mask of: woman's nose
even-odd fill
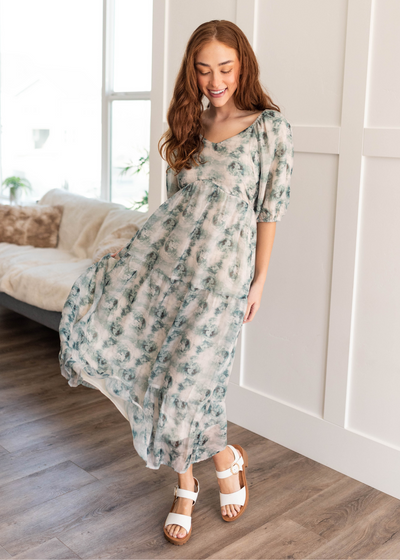
[[[213,91],[219,91],[220,89],[224,89],[225,86],[214,86],[214,85],[213,83],[210,87],[209,85],[209,89]]]

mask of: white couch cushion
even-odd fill
[[[44,309],[55,311],[62,311],[65,302],[74,282],[92,263],[91,259],[82,259],[75,257],[69,252],[54,248],[38,248],[30,246],[21,246],[2,242],[0,246],[0,290],[19,300]]]
[[[39,204],[52,205],[61,204],[64,208],[59,233],[59,242],[57,248],[63,250],[72,252],[74,256],[84,259],[91,258],[96,245],[95,240],[106,216],[112,210],[125,210],[122,205],[101,200],[88,198],[77,194],[71,193],[62,189],[55,188],[50,190],[40,199]]]
[[[103,222],[101,227],[98,232],[94,244],[95,248],[107,237],[120,227],[129,224],[135,224],[139,229],[147,220],[149,216],[148,212],[144,213],[137,210],[117,209],[109,211]]]

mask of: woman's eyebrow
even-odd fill
[[[218,64],[218,66],[224,65],[230,63],[234,62],[233,60],[229,60]],[[196,62],[195,65],[200,65],[209,67],[211,65],[209,65],[205,63],[200,62]]]

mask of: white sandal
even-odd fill
[[[232,493],[223,493],[219,492],[220,496],[220,506],[223,506],[237,504],[242,506],[239,512],[234,516],[230,517],[221,513],[223,520],[230,522],[239,518],[243,513],[247,507],[249,495],[247,482],[246,478],[245,469],[248,465],[248,459],[247,452],[239,445],[228,445],[234,453],[235,459],[231,466],[223,471],[217,471],[216,469],[217,478],[224,478],[239,473],[240,490]],[[238,451],[238,449],[242,455],[240,457]]]
[[[192,529],[191,523],[192,519],[191,517],[198,495],[200,487],[199,482],[196,477],[193,477],[197,484],[197,491],[194,492],[179,488],[178,483],[174,489],[174,500],[170,512],[169,512],[164,525],[164,533],[168,541],[177,545],[181,545],[187,542],[191,535]],[[179,514],[171,511],[172,510],[178,497],[189,498],[193,499],[192,511],[191,515]],[[171,536],[166,529],[166,526],[172,524],[176,524],[186,529],[187,533],[184,537],[180,538]]]

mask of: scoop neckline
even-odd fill
[[[256,123],[265,112],[269,110],[270,109],[264,109],[258,116],[250,125],[235,135],[219,142],[214,142],[210,141],[203,136],[201,133],[201,135],[203,139],[204,140],[210,144],[214,145],[218,145],[223,143],[236,137],[242,134],[255,125]]]

